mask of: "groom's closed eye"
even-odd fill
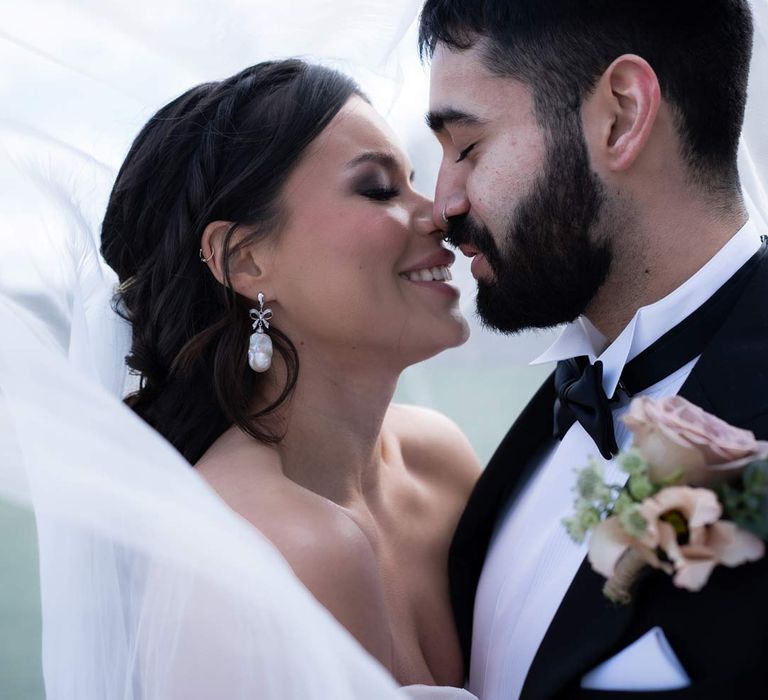
[[[477,144],[475,142],[469,146],[461,151],[456,161],[458,163],[466,159],[466,157],[470,154]]]

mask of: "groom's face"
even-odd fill
[[[478,282],[478,311],[485,324],[505,332],[547,327],[571,320],[583,313],[607,276],[610,266],[610,221],[604,185],[591,169],[578,113],[558,115],[557,126],[542,126],[535,113],[531,90],[520,81],[494,75],[484,65],[478,48],[454,52],[439,44],[432,62],[429,121],[444,151],[435,195],[434,220],[446,229],[446,238],[473,259],[472,272]],[[443,211],[450,223],[443,223]]]

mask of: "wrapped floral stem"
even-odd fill
[[[631,600],[631,589],[641,572],[648,564],[648,560],[632,547],[626,549],[617,562],[612,574],[606,581],[602,589],[605,597],[614,602],[627,605]]]

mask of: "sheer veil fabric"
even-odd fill
[[[412,26],[421,3],[410,0],[247,2],[237,0],[168,1],[138,14],[134,3],[82,0],[17,4],[2,0],[4,21],[0,34],[0,57],[15,82],[5,93],[0,137],[0,496],[34,509],[38,533],[43,624],[43,668],[49,700],[135,700],[235,698],[290,700],[418,697],[471,698],[463,689],[397,688],[396,683],[309,594],[269,542],[228,508],[169,445],[119,401],[131,380],[123,366],[130,330],[109,308],[116,277],[98,256],[98,230],[108,191],[129,141],[153,110],[190,85],[233,73],[245,65],[277,55],[319,56],[356,76],[384,110],[426,85],[416,65]],[[755,0],[756,44],[740,167],[750,212],[768,234],[768,142],[763,129],[768,120],[768,0]]]
[[[0,487],[8,495],[34,506],[38,530],[44,630],[44,670],[47,698],[79,700],[217,698],[327,699],[419,697],[439,698],[472,697],[456,689],[397,689],[394,681],[302,587],[278,552],[251,526],[229,509],[166,442],[140,421],[82,362],[90,358],[56,351],[56,339],[38,327],[25,310],[4,298],[0,299],[0,320],[8,338],[0,352],[0,374],[4,419],[0,428],[3,451]],[[73,325],[73,337],[87,329]]]

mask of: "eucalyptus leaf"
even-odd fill
[[[733,521],[737,526],[754,534],[764,540],[768,540],[768,460],[760,460],[751,463],[746,467],[739,485],[735,486],[726,484],[718,488],[718,495],[723,506],[724,518]]]

